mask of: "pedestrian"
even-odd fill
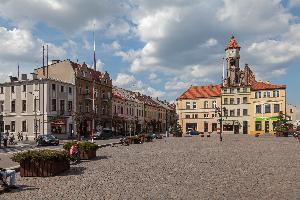
[[[18,141],[22,140],[21,139],[21,135],[19,131],[17,134]]]
[[[21,141],[23,141],[23,132],[21,130],[20,137]]]
[[[8,139],[7,133],[4,133],[3,138],[3,143],[4,147],[7,147],[7,143]]]
[[[80,160],[80,152],[78,146],[78,144],[76,143],[72,145],[70,149],[70,155],[75,157],[76,158],[76,162],[79,162]]]

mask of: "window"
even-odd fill
[[[3,94],[4,92],[3,87],[0,87],[0,93]]]
[[[79,94],[82,94],[82,85],[79,85]]]
[[[0,112],[4,112],[4,101],[0,101]]]
[[[261,105],[256,105],[256,113],[261,113]]]
[[[224,98],[224,104],[227,105],[228,103],[228,99],[226,98]]]
[[[193,109],[196,109],[196,102],[193,102]]]
[[[290,113],[293,113],[293,109],[290,109]]]
[[[255,98],[258,98],[258,92],[255,92]]]
[[[265,93],[264,91],[263,96],[265,99],[267,95],[266,96],[266,92]]]
[[[243,92],[247,93],[245,92],[247,92],[247,88],[243,88]]]
[[[198,114],[195,114],[195,118],[197,119],[198,118]]]
[[[269,99],[270,95],[270,91],[267,91],[267,96]]]
[[[204,101],[204,108],[208,108],[208,101]]]
[[[22,121],[22,132],[27,132],[27,130],[26,123],[27,125],[26,121]]]
[[[247,97],[243,97],[243,104],[247,104],[248,102],[248,101]]]
[[[230,91],[230,93],[234,93],[234,89],[231,88]]]
[[[119,113],[123,114],[123,106],[121,106],[121,112]]]
[[[265,113],[271,113],[271,109],[270,104],[266,104],[265,107]]]
[[[72,101],[68,101],[68,111],[71,112],[72,110]]]
[[[26,85],[23,85],[23,90],[21,91],[26,92]]]
[[[216,101],[213,101],[212,104],[212,108],[216,108]]]
[[[15,100],[14,100],[12,101],[11,102],[11,112],[13,112],[14,114],[15,110]]]
[[[214,114],[212,114],[212,118],[215,118],[217,116]]]
[[[190,102],[186,102],[186,109],[190,109]]]
[[[14,86],[11,86],[11,93],[14,93],[15,91],[15,90]]]
[[[63,94],[64,90],[64,86],[61,86],[61,91]]]
[[[258,92],[258,98],[261,98],[261,92]]]
[[[230,98],[230,104],[233,105],[234,103],[234,98]]]
[[[52,84],[52,91],[56,91],[56,85],[54,84]]]
[[[15,121],[11,121],[11,132],[15,132]]]
[[[240,91],[240,88],[237,88],[237,93],[241,92]]]
[[[72,94],[72,89],[73,88],[69,87],[69,94]]]
[[[227,89],[224,89],[224,93],[227,93]]]
[[[240,109],[237,109],[237,116],[240,116]]]
[[[277,97],[279,97],[279,91],[276,91]]]
[[[230,110],[230,116],[235,116],[235,110]]]
[[[88,105],[86,105],[86,112],[90,112],[88,111],[90,110]]]
[[[26,100],[22,100],[22,112],[26,112]]]
[[[65,100],[60,100],[60,111],[63,111],[61,112],[65,111]]]
[[[79,104],[79,111],[82,112],[83,112],[83,108],[82,104]]]
[[[243,109],[243,116],[247,116],[248,114],[248,110],[247,109]]]
[[[89,86],[87,84],[86,89],[86,94],[89,94]]]
[[[240,98],[237,98],[237,104],[240,104]]]
[[[280,105],[278,104],[274,104],[274,113],[279,113],[280,111]]]
[[[262,126],[261,121],[257,121],[256,123],[255,121],[255,130],[257,131],[261,131],[262,130]]]
[[[209,114],[204,114],[204,118],[209,118]]]
[[[56,111],[56,99],[52,99],[51,109],[52,111]]]

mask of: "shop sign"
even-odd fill
[[[280,119],[277,117],[260,117],[256,118],[256,121],[277,121]]]

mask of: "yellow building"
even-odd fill
[[[267,82],[254,82],[251,87],[251,96],[250,101],[251,99],[250,120],[250,134],[254,134],[259,133],[259,134],[268,133],[274,133],[274,129],[276,126],[279,114],[281,112],[286,115],[286,85],[277,85],[271,84]]]
[[[218,127],[216,115],[215,110],[216,112],[216,107],[219,107],[221,102],[221,85],[209,85],[207,86],[192,86],[185,92],[181,96],[177,98],[176,107],[177,112],[179,119],[179,123],[182,127],[183,132],[186,133],[190,129],[196,130],[200,132],[216,132]]]

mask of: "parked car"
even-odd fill
[[[189,130],[189,135],[199,135],[199,132],[195,130],[191,130],[190,132]]]
[[[99,131],[97,131],[93,137],[93,139],[97,140],[98,139],[102,139],[100,140],[107,139],[108,139],[112,137],[113,135],[113,133],[111,129],[106,129],[104,128],[103,130]]]
[[[57,145],[55,146],[59,145],[59,139],[52,135],[39,135],[36,140],[38,146]]]

